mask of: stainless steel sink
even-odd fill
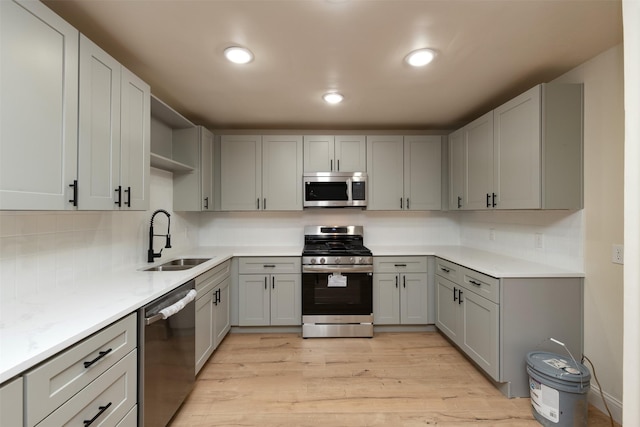
[[[162,264],[162,266],[191,266],[189,267],[195,266],[201,264],[210,260],[210,258],[179,258]]]
[[[179,259],[172,260],[157,266],[152,267],[142,270],[145,271],[177,271],[186,270],[194,267],[210,260],[210,258],[177,258]]]

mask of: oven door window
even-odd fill
[[[329,286],[329,279],[330,273],[303,273],[302,300],[302,315],[372,315],[372,273],[345,273],[347,282],[346,286]]]
[[[344,182],[305,182],[305,201],[344,201],[348,200],[347,184]]]

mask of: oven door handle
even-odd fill
[[[320,265],[302,265],[302,273],[373,273],[373,265],[356,265],[350,266],[338,265],[334,266]]]

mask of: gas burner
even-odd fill
[[[363,226],[307,226],[305,229],[305,243],[302,255],[303,256],[302,263],[306,265],[368,265],[372,264],[372,254],[370,250],[363,245]]]

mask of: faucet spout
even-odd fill
[[[156,253],[153,248],[153,240],[154,236],[164,236],[166,239],[165,248],[171,248],[170,223],[170,214],[166,210],[160,209],[155,211],[152,215],[150,223],[149,236],[149,247],[147,255],[147,261],[151,263],[157,258],[161,256],[162,249]],[[155,216],[159,213],[162,213],[166,215],[168,219],[167,233],[158,235],[154,234],[154,230],[153,225]]]

